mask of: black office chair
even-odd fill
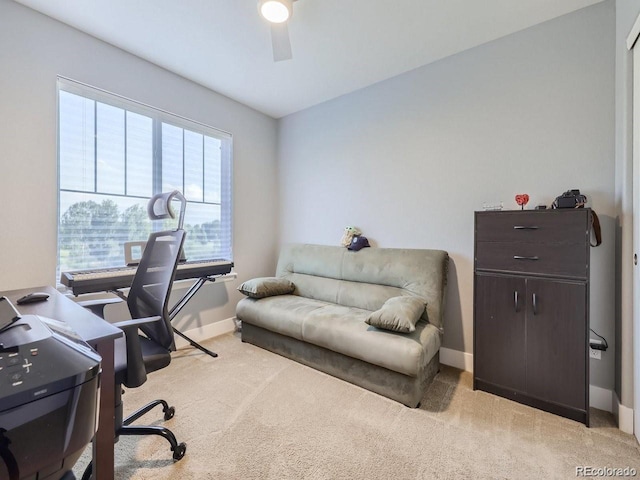
[[[175,436],[169,429],[159,426],[133,426],[132,423],[158,405],[162,405],[165,421],[174,416],[175,409],[163,400],[155,400],[123,419],[122,396],[122,385],[132,389],[141,385],[146,381],[147,374],[168,366],[171,361],[171,351],[175,351],[174,335],[168,311],[168,303],[180,254],[186,234],[182,228],[182,217],[178,230],[152,233],[149,237],[130,289],[128,296],[118,293],[127,303],[132,319],[113,324],[125,332],[124,338],[117,340],[115,346],[115,442],[120,435],[160,435],[170,443],[174,461],[180,460],[186,452],[186,444],[177,442]],[[106,305],[122,301],[119,299],[108,299],[79,303],[104,319],[104,309]],[[82,478],[88,480],[93,466],[89,464]],[[150,215],[154,218],[151,209],[152,198],[150,205]],[[144,334],[139,336],[138,329]],[[184,211],[184,201],[181,216]]]

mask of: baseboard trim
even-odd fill
[[[440,363],[473,373],[473,354],[468,353],[442,347],[440,349]]]
[[[235,331],[236,326],[235,321],[235,317],[234,317],[195,328],[181,332],[196,342],[201,342],[208,339]],[[189,343],[185,340],[178,336],[175,337],[176,348],[179,349],[189,347]]]
[[[619,399],[617,393],[613,392],[612,412],[617,421],[619,429],[624,432],[630,434],[634,434],[634,413],[633,409],[625,406],[621,404]]]
[[[611,390],[600,387],[593,385],[589,385],[589,400],[590,407],[596,408],[602,410],[609,412],[613,412],[613,391]]]

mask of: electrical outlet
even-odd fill
[[[600,360],[601,358],[601,351],[596,349],[590,348],[589,347],[589,352],[590,358]]]

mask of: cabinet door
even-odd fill
[[[525,282],[524,278],[478,274],[476,278],[475,292],[474,357],[474,374],[476,378],[493,384],[521,392],[525,391],[525,315],[526,307]]]
[[[527,279],[527,319],[526,323],[527,347],[527,394],[546,400],[580,409],[586,409],[586,385],[587,357],[586,284],[541,279]]]

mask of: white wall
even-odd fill
[[[485,203],[503,202],[507,209],[517,208],[513,195],[527,192],[531,197],[530,208],[540,203],[549,205],[556,196],[569,188],[580,188],[599,215],[603,228],[603,245],[592,250],[591,326],[607,338],[612,348],[591,365],[591,383],[612,390],[614,379],[614,219],[616,214],[614,194],[614,62],[615,14],[613,2],[605,2],[492,42],[281,119],[279,126],[280,235],[282,241],[338,244],[345,225],[357,225],[376,247],[441,248],[451,253],[450,278],[445,318],[444,347],[467,352],[472,352],[473,306],[473,212]]]
[[[0,290],[55,284],[57,219],[56,140],[56,75],[62,75],[233,133],[234,207],[234,258],[239,281],[216,285],[208,284],[187,308],[179,326],[190,329],[234,316],[236,303],[240,296],[235,287],[242,279],[269,274],[275,267],[277,227],[276,121],[245,106],[9,0],[0,0],[0,191],[3,201],[0,217]]]

